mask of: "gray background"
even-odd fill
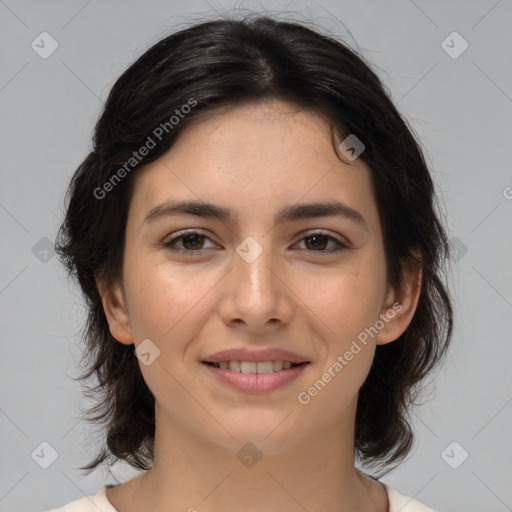
[[[427,389],[428,403],[414,412],[418,443],[408,461],[382,480],[440,511],[512,511],[511,375],[512,233],[511,117],[512,105],[512,4],[510,0],[460,1],[330,1],[323,2],[237,3],[244,8],[294,11],[288,17],[309,18],[354,45],[346,28],[369,59],[422,140],[446,206],[445,214],[454,247],[452,284],[456,297],[457,324],[452,349],[445,365]],[[0,0],[1,73],[0,77],[1,143],[0,221],[2,231],[0,279],[1,353],[0,425],[1,443],[0,511],[41,511],[96,492],[106,482],[125,479],[135,474],[122,466],[99,470],[85,479],[77,467],[89,460],[98,438],[89,424],[80,420],[80,410],[87,405],[76,380],[80,358],[80,329],[85,314],[78,289],[70,282],[50,250],[62,217],[63,196],[72,172],[89,151],[92,129],[106,95],[120,73],[151,44],[186,23],[231,7],[236,4],[188,0],[186,9],[176,1],[28,1]],[[56,51],[44,60],[30,45],[45,30],[59,43]],[[470,44],[465,52],[453,59],[441,45],[454,30]],[[42,441],[50,444],[59,456],[46,470],[38,464],[51,461],[51,450],[43,446],[44,457],[40,456]],[[452,53],[460,51],[462,40],[447,41]],[[466,451],[470,456],[461,464]]]

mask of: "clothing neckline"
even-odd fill
[[[120,484],[107,484],[98,492],[97,496],[105,502],[102,506],[107,509],[102,512],[119,512],[112,504],[109,500],[106,493],[107,489],[115,487]],[[388,512],[390,512],[392,503],[391,502],[392,497],[390,495],[390,490],[393,491],[393,489],[383,482],[375,478],[371,477],[371,478],[379,483],[384,489],[386,493],[388,501]]]

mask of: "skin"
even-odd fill
[[[376,345],[395,341],[407,327],[417,306],[421,276],[419,272],[406,275],[404,288],[394,290],[387,282],[382,232],[368,167],[360,158],[343,164],[332,148],[327,123],[315,114],[282,101],[238,105],[196,122],[183,131],[170,151],[137,173],[128,215],[122,281],[111,287],[96,279],[112,334],[120,343],[137,345],[149,338],[161,354],[147,367],[139,361],[141,372],[156,401],[155,461],[151,470],[107,491],[107,498],[119,512],[168,511],[262,511],[291,511],[386,512],[389,505],[384,487],[354,468],[354,427],[358,392],[370,369]],[[232,347],[277,347],[294,351],[311,361],[299,378],[272,392],[249,394],[231,388],[217,380],[200,362],[209,354]],[[298,402],[298,394],[309,389],[363,331],[398,303],[401,309],[306,406]],[[144,223],[148,210],[169,199],[199,199],[232,209],[237,217],[234,223],[184,214]],[[343,202],[363,215],[367,228],[349,219],[336,216],[304,219],[275,224],[275,215],[284,205],[335,200]],[[253,263],[247,263],[235,250],[248,235],[254,238],[264,251]],[[241,463],[236,453],[251,441],[263,456],[252,468]],[[208,238],[180,239],[174,247],[197,251],[190,256],[163,246],[187,229],[196,229]],[[349,246],[331,255],[324,252],[338,246],[331,239],[311,240],[318,229]]]

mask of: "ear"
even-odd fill
[[[421,290],[422,274],[421,263],[419,263],[414,267],[408,270],[404,270],[404,284],[398,289],[389,286],[380,316],[384,326],[375,337],[377,346],[389,343],[396,340],[406,329],[410,323],[416,310],[420,295]],[[417,261],[421,262],[421,256]]]
[[[109,325],[110,331],[113,337],[120,342],[127,345],[134,343],[132,331],[124,293],[121,285],[117,283],[112,286],[107,285],[106,281],[97,275],[95,279],[98,291],[102,299],[103,307]]]

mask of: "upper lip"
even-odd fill
[[[203,362],[207,362],[216,363],[228,361],[246,361],[255,362],[278,361],[288,361],[297,364],[308,362],[310,361],[308,359],[290,351],[277,348],[268,348],[255,350],[251,350],[244,348],[234,348],[221,351],[208,356],[203,359]]]

